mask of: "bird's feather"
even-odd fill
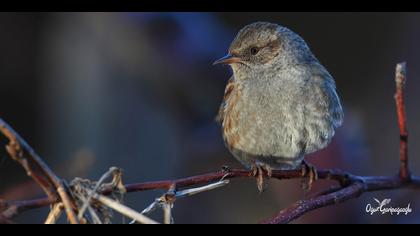
[[[216,117],[216,121],[220,122],[222,125],[225,117],[225,114],[226,104],[231,94],[234,89],[234,78],[232,75],[230,79],[229,79],[225,88],[223,99],[223,100],[219,108],[218,114]]]

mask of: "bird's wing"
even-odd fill
[[[341,126],[344,116],[339,97],[337,95],[335,82],[333,78],[325,68],[322,65],[318,64],[312,67],[313,76],[317,83],[320,83],[322,88],[320,92],[322,96],[328,97],[329,98],[322,101],[329,101],[318,105],[325,108],[327,115],[331,120],[335,128]]]
[[[222,124],[224,124],[223,123],[227,102],[234,88],[234,77],[232,76],[228,81],[226,86],[223,98],[223,100],[219,108],[218,114],[215,119]]]

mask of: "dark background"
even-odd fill
[[[70,180],[75,176],[97,179],[111,166],[124,168],[124,183],[139,182],[183,177],[218,170],[224,165],[240,167],[224,147],[219,125],[213,121],[222,98],[225,84],[231,73],[227,67],[213,67],[212,62],[225,54],[232,39],[243,26],[254,21],[270,21],[289,27],[304,38],[314,53],[335,78],[345,112],[344,124],[328,148],[310,156],[308,160],[320,167],[338,167],[360,175],[387,175],[396,173],[398,168],[398,131],[393,97],[395,85],[394,76],[396,62],[408,61],[407,108],[410,137],[410,165],[414,173],[419,173],[420,128],[417,122],[420,118],[420,51],[418,44],[420,37],[420,14],[416,13],[0,13],[0,116],[15,128],[59,174]],[[174,211],[175,223],[252,223],[274,214],[282,208],[303,197],[299,180],[270,181],[267,192],[259,194],[253,179],[232,181],[227,187],[176,201]],[[305,223],[419,223],[420,210],[417,192],[406,190],[370,193],[340,205],[322,209],[309,214],[294,222]],[[0,149],[0,199],[30,199],[43,195],[26,175],[21,167],[9,159],[4,149]],[[392,198],[391,205],[403,207],[410,203],[414,211],[407,216],[369,215],[364,210],[368,203],[375,204],[374,199]],[[141,211],[163,191],[128,194],[126,204]],[[42,223],[49,209],[29,211],[14,220],[18,222]],[[324,181],[318,181],[315,190],[325,186]],[[160,214],[151,215],[160,220]]]

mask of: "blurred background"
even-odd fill
[[[270,21],[289,27],[304,38],[314,53],[335,78],[345,112],[345,121],[329,147],[308,157],[308,161],[319,167],[343,168],[355,174],[366,175],[389,175],[398,172],[399,137],[393,96],[395,88],[394,75],[396,62],[408,61],[408,77],[406,107],[408,115],[410,165],[414,173],[419,173],[420,133],[420,110],[418,103],[420,96],[420,26],[420,14],[416,13],[29,13],[0,13],[0,117],[13,126],[52,167],[60,175],[70,180],[74,177],[97,179],[113,165],[124,169],[124,183],[178,178],[220,170],[224,164],[236,169],[242,167],[232,157],[224,146],[219,125],[214,120],[223,95],[225,84],[231,73],[228,67],[212,66],[212,62],[225,54],[234,36],[244,25],[256,21]],[[298,180],[270,181],[266,192],[259,194],[254,179],[233,180],[227,187],[178,200],[173,210],[175,223],[254,223],[270,216],[304,196]],[[420,211],[418,193],[408,190],[369,193],[343,204],[318,210],[298,219],[293,223],[419,223]],[[21,167],[8,157],[4,149],[0,147],[0,198],[17,200],[41,197],[42,193],[25,174]],[[365,210],[367,203],[376,204],[373,199],[392,198],[391,205],[405,207],[410,202],[414,212],[406,216],[368,215]],[[162,191],[127,194],[125,203],[138,210],[146,208]],[[13,220],[20,223],[42,223],[49,209],[41,209],[27,212]],[[321,189],[331,184],[318,180],[313,191]],[[151,216],[161,220],[158,212]],[[2,146],[7,141],[1,138]]]

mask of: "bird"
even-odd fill
[[[316,168],[304,160],[305,155],[318,151],[327,147],[335,134],[336,129],[342,125],[344,116],[342,108],[333,77],[314,55],[302,37],[286,27],[271,22],[254,22],[242,28],[231,43],[227,55],[215,61],[213,65],[222,64],[229,65],[232,71],[232,75],[227,83],[217,117],[221,125],[225,146],[240,163],[250,170],[257,179],[257,186],[261,193],[264,189],[264,178],[270,178],[273,170],[294,170],[300,168],[309,175],[309,189],[313,181],[317,179]]]

